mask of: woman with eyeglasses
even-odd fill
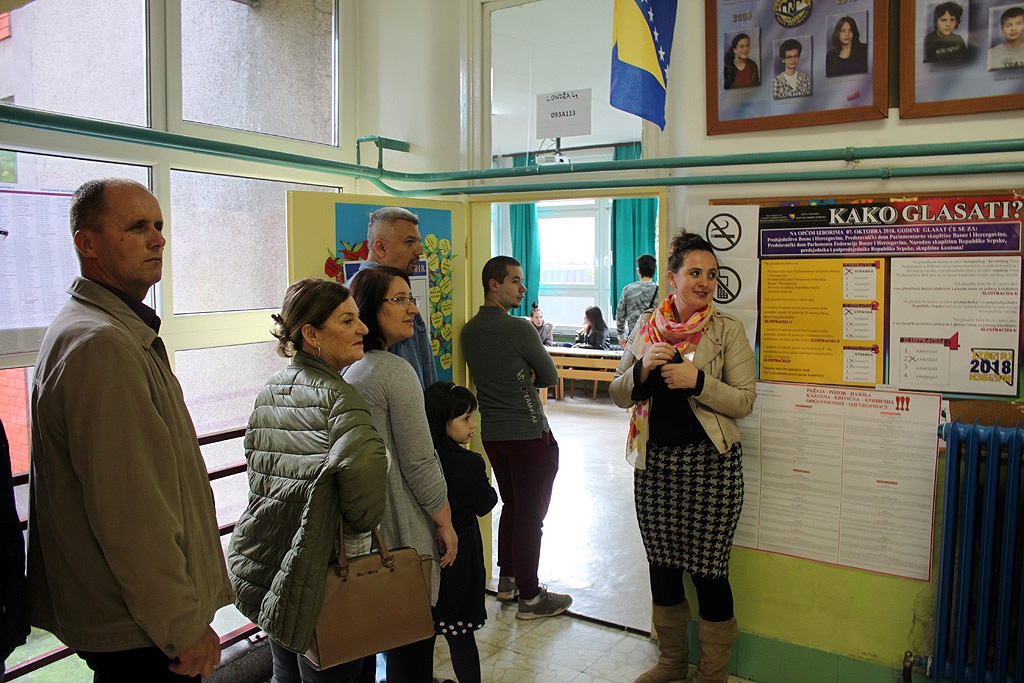
[[[449,566],[455,559],[458,543],[447,498],[447,487],[438,457],[435,453],[416,372],[406,360],[387,351],[390,346],[413,335],[417,309],[407,274],[395,268],[383,266],[359,271],[351,282],[352,296],[368,329],[363,338],[364,357],[344,370],[344,378],[357,389],[369,404],[372,423],[384,440],[392,460],[388,476],[387,500],[380,530],[389,547],[412,547],[422,554],[433,554],[437,561],[432,572],[432,605],[437,603],[440,568]],[[434,637],[391,650],[387,654],[387,680],[405,683],[432,683]]]

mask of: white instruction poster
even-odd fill
[[[929,580],[941,395],[848,387],[758,382],[755,410],[740,422],[744,459],[745,499],[735,544],[747,547],[908,578]]]
[[[1015,256],[972,256],[937,258],[893,258],[891,264],[890,309],[890,383],[905,389],[1012,396],[1017,396],[1021,298],[1021,257]]]

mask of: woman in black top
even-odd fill
[[[832,34],[831,46],[826,56],[826,77],[834,77],[867,72],[867,45],[860,40],[860,32],[854,19],[848,16],[843,16],[836,24]]]
[[[611,348],[609,341],[610,335],[608,326],[604,320],[601,310],[598,306],[590,306],[585,311],[584,327],[577,331],[574,347],[604,350]]]
[[[724,58],[723,89],[728,90],[735,88],[754,87],[760,85],[760,77],[757,64],[754,60],[749,58],[751,47],[751,41],[747,33],[740,33],[733,37],[730,46],[726,51]]]

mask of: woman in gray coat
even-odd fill
[[[347,555],[355,555],[364,536],[380,523],[384,510],[388,464],[384,444],[373,427],[366,401],[339,375],[339,371],[362,358],[366,326],[360,321],[358,308],[346,287],[328,280],[306,279],[289,286],[281,313],[273,316],[280,355],[293,358],[291,364],[271,377],[257,397],[244,439],[250,492],[248,506],[235,527],[228,554],[228,566],[238,609],[269,634],[273,659],[273,683],[356,683],[362,667],[361,659],[317,672],[301,655],[309,646],[321,606],[328,563],[336,555],[339,521],[345,526]]]
[[[422,554],[432,554],[440,561],[434,565],[432,580],[432,605],[437,603],[440,569],[451,564],[457,552],[457,537],[452,523],[445,479],[432,442],[418,379],[414,369],[406,360],[387,351],[390,346],[412,336],[417,308],[408,277],[403,271],[383,266],[359,271],[351,281],[352,293],[369,329],[364,338],[365,356],[345,371],[345,379],[355,386],[368,402],[374,425],[384,439],[393,460],[388,477],[387,503],[380,530],[389,547],[410,546]],[[432,683],[434,637],[391,650],[387,654],[387,680],[402,683]]]

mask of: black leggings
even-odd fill
[[[470,632],[457,635],[445,634],[445,638],[449,647],[452,665],[458,683],[481,683],[481,675],[480,660],[474,632]]]
[[[386,678],[389,683],[433,683],[433,653],[435,636],[397,648],[389,650],[386,655]]]
[[[700,619],[711,622],[729,621],[734,615],[734,604],[731,586],[727,577],[719,578],[712,578],[691,574],[699,605]],[[653,565],[649,565],[650,581],[653,603],[660,606],[672,606],[680,604],[686,600],[683,578],[685,572],[681,569]]]
[[[393,680],[399,683],[418,681],[432,682],[433,654],[436,636],[406,646],[388,651],[386,658],[387,677],[389,682]],[[481,683],[480,659],[474,632],[458,635],[445,635],[451,657],[452,666],[459,683]],[[363,660],[362,672],[359,679],[360,683],[375,683],[376,656],[370,656]]]

